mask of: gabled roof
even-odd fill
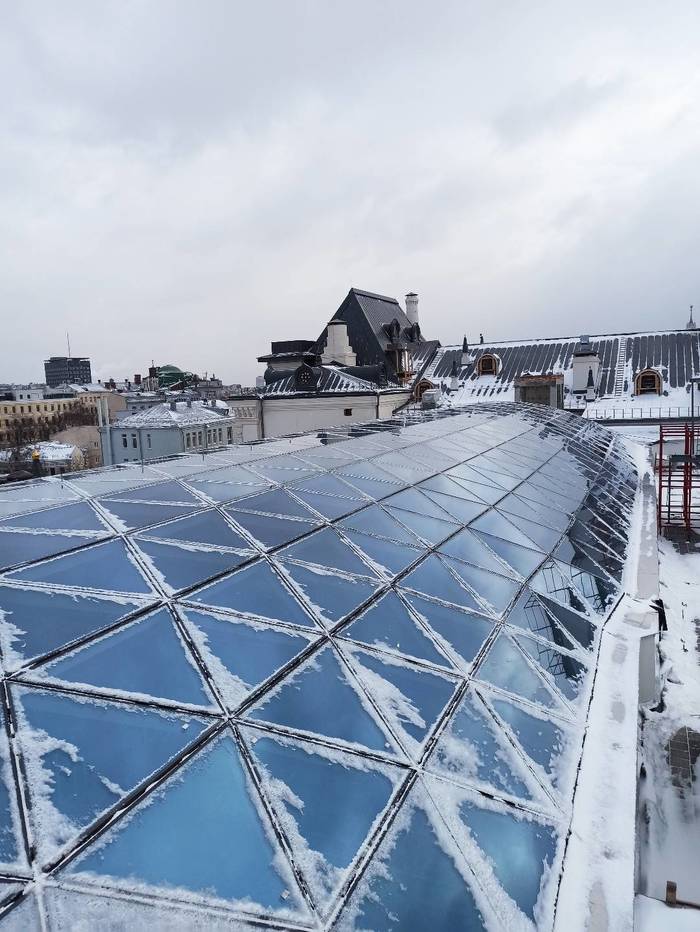
[[[364,379],[351,372],[335,366],[323,365],[313,367],[313,371],[319,379],[310,391],[315,394],[319,393],[350,394],[365,393],[369,392],[374,393],[381,390],[376,382]],[[260,393],[266,396],[295,395],[309,393],[300,390],[297,384],[296,375],[297,369],[291,370],[280,370],[272,374],[278,377],[268,383]],[[395,390],[399,388],[395,383],[384,387]]]
[[[189,407],[186,402],[174,402],[175,410],[172,409],[170,403],[159,404],[130,415],[119,420],[112,426],[116,429],[147,427],[153,428],[178,427],[218,422],[221,417],[229,416],[230,411],[229,406],[218,400],[214,406],[197,401],[193,401]]]

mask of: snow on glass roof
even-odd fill
[[[87,927],[250,928],[253,921],[277,929],[519,929],[552,927],[601,627],[620,596],[628,523],[636,487],[635,467],[613,434],[576,416],[546,408],[500,404],[473,410],[431,412],[222,452],[22,484],[0,491],[0,643],[4,697],[0,738],[0,923],[23,929]]]

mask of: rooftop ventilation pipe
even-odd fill
[[[415,324],[419,322],[418,307],[418,294],[411,292],[405,295],[406,309],[406,316],[411,324]]]

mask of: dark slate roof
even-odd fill
[[[260,393],[266,396],[291,395],[324,393],[341,394],[374,393],[378,390],[382,390],[378,384],[368,378],[362,378],[355,374],[359,367],[353,367],[352,371],[335,367],[322,365],[313,368],[313,372],[317,376],[318,380],[311,392],[307,390],[301,391],[297,388],[296,370],[278,370],[269,374],[272,379]],[[375,374],[378,378],[378,367],[362,367],[367,375]],[[399,386],[392,384],[387,386],[386,381],[382,387],[397,390]]]
[[[411,324],[404,311],[395,298],[372,293],[352,287],[333,318],[343,320],[347,324],[349,341],[357,357],[358,366],[386,363],[390,381],[397,378],[391,362],[386,356],[386,349],[391,340],[384,328],[396,318],[400,329],[398,345],[416,350],[425,342],[421,336],[416,342],[409,339]],[[319,353],[322,353],[327,341],[327,331],[325,327],[318,340]]]

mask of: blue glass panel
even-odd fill
[[[0,535],[0,570],[64,553],[85,546],[92,539],[79,535],[63,535],[55,532],[43,533],[34,531],[25,533],[19,531],[15,532],[3,531]]]
[[[528,502],[515,495],[510,495],[499,503],[498,507],[505,513],[511,514],[561,532],[565,530],[570,521],[570,516],[559,511],[536,502]]]
[[[402,773],[386,766],[380,767],[363,758],[335,751],[327,755],[323,749],[307,744],[278,741],[247,729],[245,736],[259,765],[263,768],[263,784],[281,821],[288,826],[300,852],[299,862],[316,899],[324,904],[340,885],[361,846],[392,796],[395,784]]]
[[[228,514],[257,541],[266,549],[270,549],[297,539],[310,532],[318,523],[313,524],[306,521],[296,520],[252,513],[245,513],[232,508],[227,510]]]
[[[401,600],[393,591],[390,591],[342,631],[343,635],[373,646],[400,653],[443,666],[449,667],[449,663],[444,656],[439,653],[432,642],[415,622]]]
[[[46,509],[29,514],[3,519],[0,523],[0,527],[8,526],[37,529],[68,530],[75,530],[103,532],[107,529],[96,513],[87,502],[78,502],[56,508]]]
[[[481,501],[475,496],[469,496],[466,489],[453,478],[446,474],[439,474],[423,481],[419,484],[418,488],[427,493],[431,492],[452,497],[457,497],[465,501],[471,500],[477,502]]]
[[[503,633],[498,636],[478,670],[478,678],[488,682],[508,692],[512,692],[522,697],[550,708],[557,708],[556,702],[539,677],[512,642]]]
[[[403,587],[410,588],[422,593],[480,612],[482,608],[470,593],[460,584],[447,567],[432,553],[400,582]]]
[[[548,645],[526,636],[520,636],[515,638],[518,643],[528,654],[554,681],[556,685],[567,698],[574,700],[578,697],[585,672],[585,667],[577,660]]]
[[[152,563],[156,571],[163,579],[167,591],[174,592],[193,586],[221,573],[232,570],[251,557],[253,551],[249,551],[249,555],[240,555],[230,551],[206,549],[200,550],[190,547],[182,547],[172,544],[136,539],[138,547]]]
[[[331,647],[327,645],[289,674],[246,713],[246,717],[333,738],[379,751],[391,751],[391,745],[369,710],[369,705],[350,684],[344,669]]]
[[[504,496],[506,493],[505,489],[497,487],[464,480],[456,475],[452,475],[453,480],[464,489],[469,494],[470,498],[478,499],[490,505],[492,505]]]
[[[441,553],[449,556],[495,572],[505,573],[505,569],[499,560],[495,557],[493,552],[483,543],[481,538],[476,535],[469,529],[465,529],[453,537],[439,548]]]
[[[74,586],[119,592],[152,595],[152,590],[138,569],[122,540],[117,539],[39,564],[15,571],[8,575],[13,578],[65,586]]]
[[[504,577],[470,565],[447,557],[445,559],[455,573],[471,587],[486,607],[500,616],[519,591],[520,584]]]
[[[30,773],[45,773],[45,779],[30,781],[29,790],[32,800],[32,816],[36,821],[36,838],[43,860],[50,858],[61,846],[179,753],[201,733],[206,725],[198,719],[108,703],[79,700],[56,692],[22,688],[13,690],[17,703],[20,746]],[[36,732],[44,733],[38,742]]]
[[[199,492],[205,495],[209,499],[214,502],[228,502],[245,498],[258,489],[268,487],[268,483],[263,480],[259,479],[258,484],[240,484],[229,482],[189,480],[189,484]]]
[[[346,484],[339,478],[331,474],[323,473],[319,473],[297,483],[289,488],[296,494],[309,492],[320,493],[326,495],[337,496],[364,501],[364,497],[355,489]],[[300,497],[304,497],[303,493]]]
[[[274,489],[237,501],[236,510],[260,512],[288,517],[296,517],[308,520],[316,520],[311,511],[293,497],[284,489]]]
[[[389,540],[381,539],[346,529],[345,535],[368,556],[373,563],[381,568],[387,576],[392,577],[401,572],[421,557],[423,551],[413,547],[405,546]]]
[[[333,528],[327,527],[318,531],[301,541],[277,553],[277,558],[299,560],[355,574],[367,576],[376,576],[375,572],[344,542]]]
[[[502,730],[480,701],[470,692],[462,701],[438,741],[428,763],[428,770],[460,780],[469,782],[528,800],[533,798],[523,776],[523,768],[512,747],[502,734]]]
[[[378,932],[453,932],[460,930],[475,932],[486,929],[485,921],[466,880],[469,870],[458,851],[446,850],[441,846],[447,833],[441,828],[436,832],[425,810],[407,801],[404,805],[406,816],[398,820],[396,826],[383,843],[341,917],[340,926],[344,929],[371,930]]]
[[[232,611],[304,626],[314,627],[313,621],[273,571],[266,561],[260,561],[208,586],[189,596],[187,600],[211,606],[233,610]]]
[[[395,484],[390,484],[384,481],[363,477],[354,477],[344,476],[345,481],[355,489],[375,500],[380,500],[390,495],[395,492],[398,486]]]
[[[407,595],[408,600],[413,607],[433,630],[451,649],[459,666],[466,671],[470,669],[472,662],[488,636],[493,632],[493,622],[479,615],[464,612],[452,607],[411,595]]]
[[[366,500],[360,501],[355,499],[343,498],[301,490],[295,487],[293,492],[307,504],[321,515],[331,520],[344,516],[362,507]]]
[[[534,542],[517,528],[499,512],[493,509],[475,520],[471,525],[471,529],[478,533],[482,532],[522,546],[532,548]]]
[[[599,614],[606,614],[619,592],[618,587],[610,580],[594,575],[583,569],[573,566],[568,566],[558,561],[553,561],[565,579],[569,579],[591,608]]]
[[[308,638],[283,629],[273,628],[256,623],[215,616],[187,608],[185,623],[227,706],[232,709],[236,708],[250,692],[307,647],[310,642]]]
[[[552,549],[561,537],[561,532],[510,513],[507,516],[509,521],[525,534],[536,546],[548,551]]]
[[[340,621],[372,596],[380,585],[369,580],[332,574],[323,570],[289,563],[284,565],[284,571],[295,583],[319,616],[332,623]]]
[[[508,624],[516,626],[527,632],[561,646],[571,650],[572,644],[550,613],[546,611],[542,602],[532,591],[525,587],[515,604],[509,611],[506,617]]]
[[[43,670],[50,677],[68,682],[88,685],[101,689],[140,694],[181,703],[210,706],[211,701],[193,660],[176,631],[168,609],[161,609],[157,612],[90,643],[46,665]]]
[[[10,753],[6,736],[5,714],[0,714],[0,864],[8,865],[24,866],[24,855],[17,810],[14,782],[12,778],[12,768],[10,762]],[[0,897],[5,892],[0,889]]]
[[[116,495],[110,496],[110,500],[118,500],[126,502],[143,502],[176,503],[201,506],[200,501],[187,489],[175,480],[153,484]]]
[[[380,468],[370,461],[365,460],[357,463],[351,463],[338,469],[336,473],[351,482],[355,478],[366,478],[384,482],[390,491],[394,491],[403,483],[395,477],[384,471]]]
[[[275,457],[264,461],[259,461],[249,464],[256,473],[280,483],[291,483],[306,477],[316,476],[317,468],[309,464],[291,457]]]
[[[343,529],[352,529],[364,533],[393,540],[400,543],[404,542],[414,545],[418,543],[417,538],[397,521],[380,507],[375,505],[364,509],[341,521],[338,526]]]
[[[265,822],[259,805],[250,798],[250,784],[232,738],[225,736],[198,754],[145,801],[132,817],[117,824],[100,844],[91,848],[67,869],[70,876],[84,871],[167,889],[178,888],[240,902],[249,908],[298,911],[299,899],[281,855],[271,844],[272,831]],[[231,844],[233,838],[242,843]]]
[[[355,648],[345,647],[351,656],[358,675],[390,723],[400,735],[409,751],[418,753],[453,694],[456,685],[453,681],[439,675],[397,660],[381,659],[377,656]]]
[[[575,611],[585,615],[590,614],[589,609],[579,595],[571,580],[564,577],[559,570],[554,561],[548,560],[530,581],[531,588],[544,596],[549,596]]]
[[[147,603],[124,600],[117,602],[92,596],[73,595],[0,586],[0,641],[5,669],[15,669],[24,661],[52,651],[86,635],[113,624],[129,613],[144,607]]]
[[[476,842],[487,856],[496,876],[509,896],[514,900],[520,909],[534,921],[536,907],[543,879],[551,867],[555,855],[557,835],[550,826],[526,818],[523,813],[519,819],[509,813],[484,809],[466,801],[460,806],[460,814]]]
[[[466,490],[461,490],[465,493],[465,498],[460,498],[453,495],[444,495],[438,492],[426,491],[425,494],[453,518],[458,520],[462,524],[467,524],[487,509],[487,505],[482,502],[475,502],[466,497]],[[460,492],[459,487],[455,485],[455,491]]]
[[[217,547],[243,549],[250,548],[250,543],[233,529],[217,511],[208,511],[177,520],[160,527],[150,529],[145,536],[165,540],[174,540],[211,545]]]
[[[177,518],[190,513],[194,510],[194,506],[187,506],[164,504],[153,504],[137,502],[128,502],[108,500],[103,500],[100,505],[118,520],[118,524],[128,530],[154,525],[170,519]]]
[[[525,754],[538,765],[552,778],[552,783],[557,784],[557,762],[565,746],[565,734],[553,721],[537,717],[512,703],[498,698],[492,698],[491,702],[496,712],[512,730]]]
[[[458,526],[446,520],[440,520],[433,517],[425,516],[399,509],[390,509],[391,514],[424,541],[431,545],[437,544],[444,540],[457,530]]]
[[[533,549],[529,549],[487,534],[481,534],[480,538],[507,564],[524,578],[528,578],[541,563],[545,555]]]
[[[391,507],[409,511],[443,520],[450,520],[451,515],[446,512],[425,495],[416,488],[410,488],[397,493],[387,500],[384,504]]]
[[[543,596],[541,601],[554,616],[561,627],[578,643],[587,649],[592,649],[596,634],[596,628],[590,621],[568,610],[557,603]]]

